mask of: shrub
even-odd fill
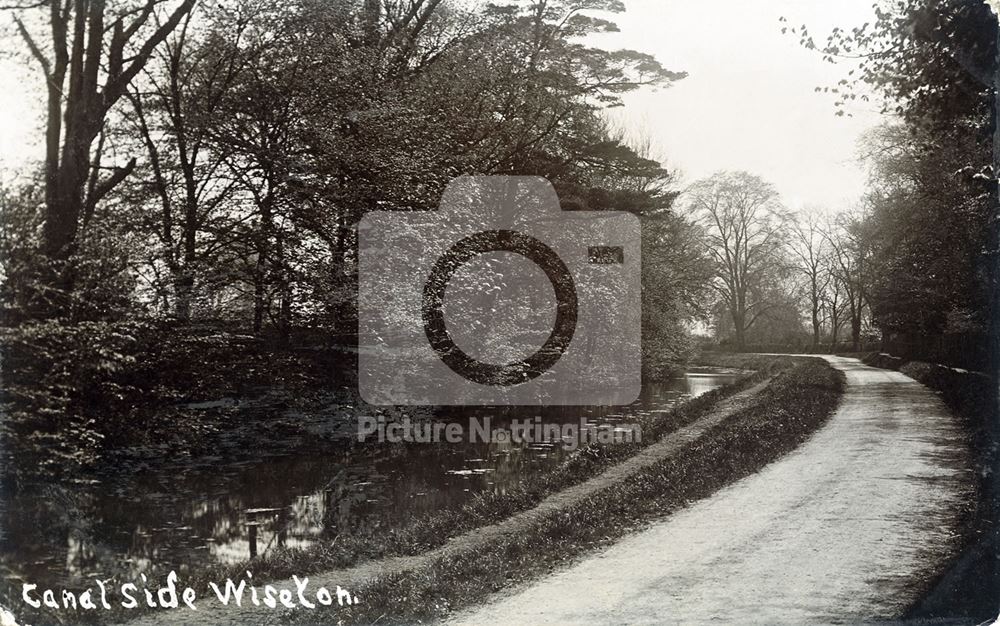
[[[327,373],[316,364],[288,351],[275,351],[254,337],[240,335],[214,325],[186,325],[162,321],[92,321],[72,323],[54,320],[26,322],[0,330],[0,377],[5,418],[0,428],[9,448],[26,459],[13,465],[22,473],[18,478],[59,475],[96,464],[105,452],[140,441],[159,438],[169,429],[174,436],[178,426],[169,419],[158,419],[163,407],[188,401],[251,393],[255,388],[280,386],[300,389]]]

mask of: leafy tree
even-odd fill
[[[671,373],[678,365],[686,360],[692,347],[688,324],[693,320],[706,317],[713,266],[703,244],[701,231],[696,225],[672,209],[662,209],[642,215],[642,286],[643,290],[642,331],[643,370],[645,379],[655,379]]]
[[[146,227],[154,235],[154,250],[148,261],[154,274],[163,268],[168,276],[164,281],[157,280],[157,292],[168,301],[166,309],[180,320],[190,320],[198,278],[205,279],[209,265],[224,262],[219,253],[234,224],[224,214],[228,201],[233,199],[236,182],[228,169],[230,154],[212,143],[212,131],[227,91],[231,89],[260,45],[249,32],[253,23],[262,19],[261,8],[251,5],[236,5],[232,10],[220,9],[216,15],[197,17],[204,25],[194,23],[196,12],[186,14],[177,32],[156,50],[145,72],[127,94],[133,108],[127,120],[146,151],[141,187],[130,192],[137,202],[150,192],[158,206]]]
[[[982,257],[990,236],[983,226],[987,216],[987,195],[981,183],[963,174],[960,163],[978,148],[968,135],[961,141],[959,136],[932,149],[915,130],[897,126],[881,127],[872,134],[866,151],[871,168],[871,187],[866,199],[869,208],[868,225],[872,239],[872,267],[877,269],[869,294],[876,323],[886,332],[915,337],[934,337],[952,333],[973,332],[984,334],[988,325],[988,277]],[[965,319],[962,330],[948,323],[957,318]]]
[[[675,179],[648,151],[607,126],[601,111],[635,88],[666,86],[684,77],[642,53],[600,48],[595,38],[616,28],[607,17],[623,10],[622,3],[608,0],[507,2],[482,5],[440,0],[377,1],[243,0],[194,7],[194,0],[66,0],[18,10],[18,25],[50,82],[47,168],[38,184],[10,191],[0,204],[0,261],[5,328],[0,341],[31,365],[12,383],[5,352],[5,386],[16,384],[17,439],[36,430],[46,435],[26,443],[44,450],[66,425],[60,458],[89,462],[151,424],[150,414],[198,389],[216,389],[259,372],[288,351],[260,337],[342,342],[354,333],[358,220],[369,210],[434,210],[448,181],[462,174],[533,174],[552,179],[567,209],[630,211],[642,217],[648,266],[643,278],[648,296],[643,308],[651,363],[663,372],[685,353],[687,318],[704,309],[705,257],[697,227],[673,211]],[[191,377],[209,345],[228,347],[205,370]],[[52,33],[51,44],[33,45],[41,18]],[[31,322],[35,311],[70,312],[70,316]]]

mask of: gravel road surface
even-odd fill
[[[971,487],[968,453],[957,420],[934,392],[902,374],[866,366],[855,359],[827,357],[833,366],[845,372],[848,385],[841,405],[828,423],[800,448],[761,471],[567,569],[526,588],[508,593],[475,611],[459,615],[448,623],[475,625],[727,623],[801,624],[812,623],[847,623],[897,618],[918,596],[958,546],[957,514]]]

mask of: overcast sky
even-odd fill
[[[689,72],[689,76],[668,89],[627,95],[625,108],[614,111],[612,116],[639,132],[648,132],[668,164],[681,170],[687,183],[721,169],[743,169],[760,175],[777,186],[788,206],[815,205],[837,210],[857,199],[864,187],[864,173],[856,161],[856,142],[865,130],[881,122],[877,104],[861,103],[849,110],[855,117],[836,117],[832,95],[814,92],[817,86],[833,86],[848,73],[850,66],[825,63],[819,53],[801,48],[796,36],[782,34],[779,18],[785,16],[792,25],[807,24],[817,43],[821,43],[833,27],[852,28],[875,19],[870,0],[624,0],[629,12],[616,18],[622,33],[603,36],[616,47],[628,47],[654,54],[668,69]]]
[[[863,190],[864,174],[855,159],[857,137],[881,120],[874,105],[864,103],[851,110],[855,117],[835,117],[832,96],[814,92],[817,86],[832,85],[845,76],[849,67],[824,63],[818,53],[801,48],[796,37],[781,34],[779,17],[785,16],[792,25],[808,24],[818,42],[835,26],[850,28],[873,18],[870,0],[625,0],[628,13],[616,17],[622,33],[602,36],[603,46],[628,47],[652,53],[669,69],[690,72],[688,77],[666,90],[628,94],[625,107],[611,114],[634,131],[649,133],[667,163],[683,172],[686,183],[721,169],[745,169],[774,182],[790,207],[812,204],[839,210],[854,200]],[[40,154],[42,96],[34,66],[24,67],[9,58],[0,58],[0,167],[15,167]],[[11,31],[5,30],[8,51],[12,46]]]
[[[41,109],[41,95],[36,89],[36,75],[34,67],[24,68],[22,63],[8,56],[0,56],[0,168],[17,168],[27,159],[39,157],[38,138],[43,130],[40,117]],[[18,41],[14,40],[9,30],[0,30],[0,38],[4,38],[3,51],[15,49]]]

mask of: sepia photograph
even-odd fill
[[[0,0],[0,626],[532,626],[701,624],[987,626],[1000,619],[1000,0]]]

